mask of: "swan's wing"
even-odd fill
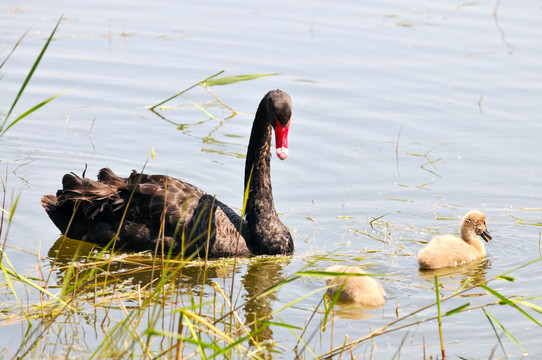
[[[186,182],[162,175],[147,175],[134,172],[127,182],[127,190],[140,194],[147,195],[148,203],[136,204],[135,209],[139,206],[149,209],[150,224],[158,228],[163,217],[166,234],[176,238],[176,251],[188,253],[199,252],[202,257],[205,253],[200,250],[208,246],[210,250],[209,255],[215,257],[219,256],[244,255],[249,255],[250,253],[245,240],[248,236],[248,228],[246,224],[236,212],[213,196]],[[138,199],[141,203],[142,199],[138,195]],[[142,209],[136,212],[141,213]]]
[[[52,195],[44,197],[42,203],[52,220],[63,233],[71,237],[105,245],[113,238],[117,238],[117,247],[136,250],[145,249],[155,249],[157,243],[164,239],[165,251],[171,249],[176,252],[205,254],[200,251],[209,243],[210,256],[228,255],[236,251],[240,254],[246,255],[250,253],[247,248],[243,236],[239,236],[242,220],[233,210],[200,189],[186,182],[163,175],[150,175],[134,172],[127,178],[120,178],[108,169],[102,169],[98,176],[99,181],[82,178],[73,173],[64,175],[63,188],[57,192],[56,198]],[[245,225],[241,232],[245,234],[248,229]]]

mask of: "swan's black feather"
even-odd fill
[[[51,219],[63,234],[69,237],[103,245],[107,244],[114,240],[114,249],[137,250],[153,250],[211,257],[258,254],[287,254],[293,251],[293,240],[287,229],[280,220],[274,207],[270,177],[270,149],[273,121],[278,118],[282,127],[289,121],[291,114],[291,101],[287,94],[278,89],[268,93],[262,100],[257,111],[247,153],[245,187],[250,177],[250,188],[245,221],[233,210],[207,193],[188,183],[168,176],[143,174],[133,171],[127,179],[119,177],[107,168],[100,170],[97,182],[71,173],[64,175],[62,180],[63,188],[55,195],[45,195],[42,199],[42,204]]]

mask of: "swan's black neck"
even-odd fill
[[[287,254],[293,251],[293,241],[288,230],[279,218],[274,206],[270,174],[271,142],[273,128],[268,117],[273,113],[266,107],[269,106],[268,95],[262,99],[258,107],[252,129],[248,147],[245,168],[245,191],[250,183],[250,187],[246,207],[246,218],[250,234],[247,244],[254,254]]]

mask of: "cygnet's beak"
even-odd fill
[[[486,229],[484,232],[479,235],[487,242],[488,242],[493,239],[492,238],[488,231]]]

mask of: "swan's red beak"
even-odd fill
[[[276,153],[280,160],[284,160],[288,157],[289,153],[288,144],[288,133],[290,124],[290,120],[283,128],[280,124],[278,120],[276,120],[275,132],[276,144]]]

